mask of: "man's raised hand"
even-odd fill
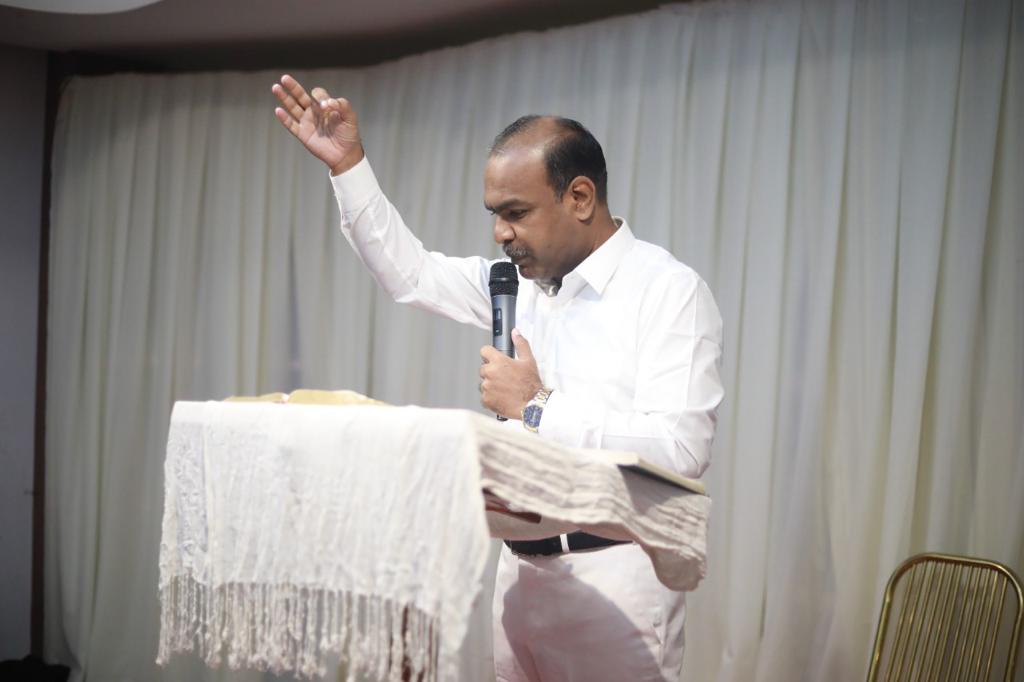
[[[272,91],[282,105],[275,109],[276,117],[312,154],[326,163],[334,176],[343,173],[358,163],[364,156],[359,134],[356,114],[348,101],[342,98],[331,98],[323,88],[313,88],[311,95],[290,75],[284,75],[279,83],[273,85]]]

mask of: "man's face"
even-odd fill
[[[519,269],[520,274],[527,279],[559,280],[578,265],[589,253],[586,243],[587,234],[572,212],[570,191],[559,200],[548,182],[543,160],[542,146],[513,146],[489,158],[485,168],[485,207],[495,216],[494,240],[503,246],[505,253]]]

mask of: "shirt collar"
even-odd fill
[[[612,218],[619,227],[613,234],[581,263],[566,278],[577,276],[594,290],[598,295],[602,295],[605,288],[625,256],[633,246],[635,238],[628,225],[624,219],[617,217]],[[563,286],[567,283],[563,279]]]
[[[624,218],[613,216],[613,220],[619,227],[610,237],[573,270],[564,277],[561,286],[550,280],[534,280],[534,285],[547,296],[552,297],[559,295],[573,297],[586,285],[590,285],[598,295],[602,295],[605,288],[624,257],[631,249],[636,239]]]

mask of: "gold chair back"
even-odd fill
[[[912,556],[894,571],[886,588],[867,682],[991,680],[1012,682],[1020,642],[1024,604],[1020,579],[1007,567],[992,561],[933,553]]]

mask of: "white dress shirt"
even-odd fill
[[[661,248],[635,238],[626,222],[616,217],[620,229],[563,279],[561,286],[553,296],[533,281],[521,279],[516,309],[517,327],[531,345],[544,386],[554,390],[543,411],[539,435],[570,446],[634,451],[653,463],[698,478],[708,465],[718,406],[724,394],[719,375],[723,322],[707,285],[695,272]],[[332,179],[342,216],[341,230],[376,280],[397,302],[408,303],[459,321],[490,330],[492,312],[488,284],[491,261],[479,257],[457,258],[426,250],[382,192],[366,158],[349,171]]]

